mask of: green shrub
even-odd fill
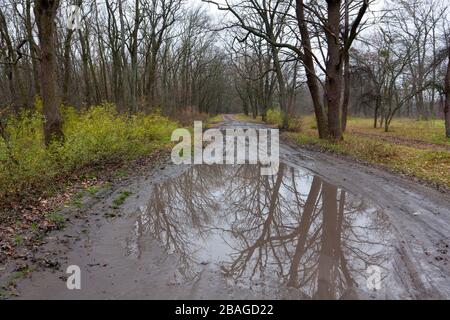
[[[283,125],[282,124],[282,117],[281,112],[277,110],[269,109],[267,112],[267,122],[271,124],[275,124],[279,126]]]
[[[281,127],[283,122],[283,118],[281,112],[277,110],[269,109],[267,112],[267,123],[278,125],[278,127]],[[301,131],[302,123],[300,117],[290,116],[288,120],[288,126],[290,131],[300,132]]]
[[[7,195],[35,189],[39,190],[48,185],[59,176],[69,174],[89,165],[108,163],[131,159],[147,154],[156,148],[169,142],[172,131],[177,127],[176,123],[158,113],[148,115],[140,114],[129,116],[118,113],[112,104],[103,104],[81,112],[69,107],[62,108],[64,123],[63,129],[65,136],[64,144],[55,143],[46,149],[43,139],[43,118],[37,106],[36,110],[26,110],[17,116],[10,116],[6,121],[7,125],[5,130],[8,137],[8,143],[0,137],[0,200]]]

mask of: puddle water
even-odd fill
[[[206,268],[218,273],[228,285],[250,289],[256,292],[274,295],[285,290],[294,290],[299,298],[355,298],[355,291],[371,292],[367,286],[367,267],[376,265],[384,275],[391,272],[394,237],[390,232],[390,225],[384,213],[365,200],[323,180],[307,171],[280,164],[279,174],[272,176],[261,176],[258,165],[200,165],[191,167],[181,175],[154,186],[147,205],[139,209],[133,231],[128,240],[128,254],[139,257],[144,247],[141,242],[151,237],[152,241],[158,241],[168,254],[177,257],[179,275],[185,281],[192,281]]]

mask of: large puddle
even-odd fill
[[[194,281],[205,267],[219,274],[227,285],[248,289],[275,298],[283,291],[293,290],[298,298],[356,298],[364,291],[369,295],[377,285],[377,271],[381,271],[381,282],[391,272],[395,241],[390,231],[390,225],[383,212],[365,200],[321,179],[305,170],[297,169],[281,164],[277,176],[260,176],[260,168],[255,165],[206,165],[192,166],[181,175],[154,186],[147,205],[139,210],[132,234],[127,241],[127,254],[139,256],[145,247],[141,245],[144,238],[150,237],[161,244],[169,255],[177,258],[179,276],[185,281]]]

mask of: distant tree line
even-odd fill
[[[214,113],[232,108],[234,87],[229,71],[230,59],[217,45],[217,33],[212,31],[208,15],[200,8],[186,5],[182,0],[150,0],[106,1],[26,0],[5,0],[0,5],[0,108],[8,107],[16,111],[33,105],[37,96],[42,97],[46,122],[47,143],[52,137],[62,138],[60,104],[79,107],[87,107],[106,101],[115,103],[120,112],[149,112],[159,108],[167,114],[177,114],[181,109],[196,112]],[[81,6],[81,24],[79,29],[68,28],[69,5]]]
[[[121,113],[149,112],[158,109],[169,115],[179,115],[183,112],[213,113],[239,111],[265,119],[267,110],[278,107],[283,117],[282,129],[288,128],[290,115],[310,110],[314,112],[320,137],[335,140],[342,139],[349,113],[373,116],[375,127],[382,126],[388,131],[392,118],[398,115],[427,119],[441,117],[446,119],[446,134],[450,135],[449,101],[450,97],[449,53],[450,41],[448,4],[443,0],[385,1],[383,10],[376,11],[371,0],[202,0],[226,15],[214,25],[207,11],[182,0],[91,0],[4,0],[0,5],[0,107],[15,111],[33,106],[37,96],[42,99],[45,119],[45,135],[47,144],[54,138],[63,140],[60,105],[87,107],[107,101],[115,103]],[[70,5],[82,7],[79,29],[68,28],[71,17],[66,14]]]
[[[387,132],[393,116],[399,115],[424,119],[442,117],[446,119],[446,132],[449,137],[450,124],[448,79],[448,64],[450,36],[448,2],[441,0],[383,1],[383,8],[372,8],[376,1],[364,0],[331,0],[327,1],[279,0],[202,0],[215,5],[220,10],[228,13],[227,28],[233,41],[229,41],[238,78],[236,86],[245,113],[261,114],[264,119],[267,108],[278,105],[284,116],[283,127],[287,127],[289,115],[312,108],[315,114],[319,134],[321,138],[341,139],[346,127],[348,113],[374,116],[374,126],[383,126]],[[305,99],[305,92],[309,92],[309,99]]]

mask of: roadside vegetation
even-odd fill
[[[207,123],[207,127],[212,127],[219,123],[223,121],[223,115],[221,114],[217,114],[219,115],[212,116],[212,117],[208,119]]]
[[[0,142],[0,202],[13,201],[15,197],[23,197],[29,194],[37,195],[51,191],[68,176],[80,171],[87,172],[90,168],[94,171],[103,166],[113,163],[118,163],[135,159],[141,156],[147,155],[169,143],[172,132],[178,124],[157,112],[148,115],[138,114],[130,116],[118,113],[113,105],[107,104],[92,107],[84,111],[77,111],[73,108],[68,107],[62,109],[64,123],[63,130],[65,139],[63,144],[56,140],[49,146],[45,147],[43,131],[43,120],[39,101],[33,110],[24,110],[18,115],[10,114],[6,121]]]
[[[400,118],[392,120],[390,131],[386,132],[381,128],[373,128],[371,119],[353,117],[349,118],[343,141],[331,141],[318,138],[314,116],[304,116],[300,118],[291,117],[290,121],[292,125],[289,130],[281,134],[286,138],[300,145],[350,156],[356,159],[372,164],[381,165],[391,170],[405,174],[425,181],[439,188],[450,188],[450,139],[444,136],[444,120],[432,120],[426,121]],[[281,116],[277,111],[269,110],[267,114],[267,124],[281,127]],[[261,117],[254,118],[240,113],[236,118],[237,120],[262,122]]]
[[[349,129],[353,133],[359,133],[375,135],[377,134],[382,137],[406,139],[445,145],[449,146],[450,142],[450,139],[445,136],[445,125],[444,120],[440,119],[420,120],[408,118],[396,118],[392,120],[392,126],[387,133],[383,128],[373,128],[373,119],[352,117],[348,118]]]

